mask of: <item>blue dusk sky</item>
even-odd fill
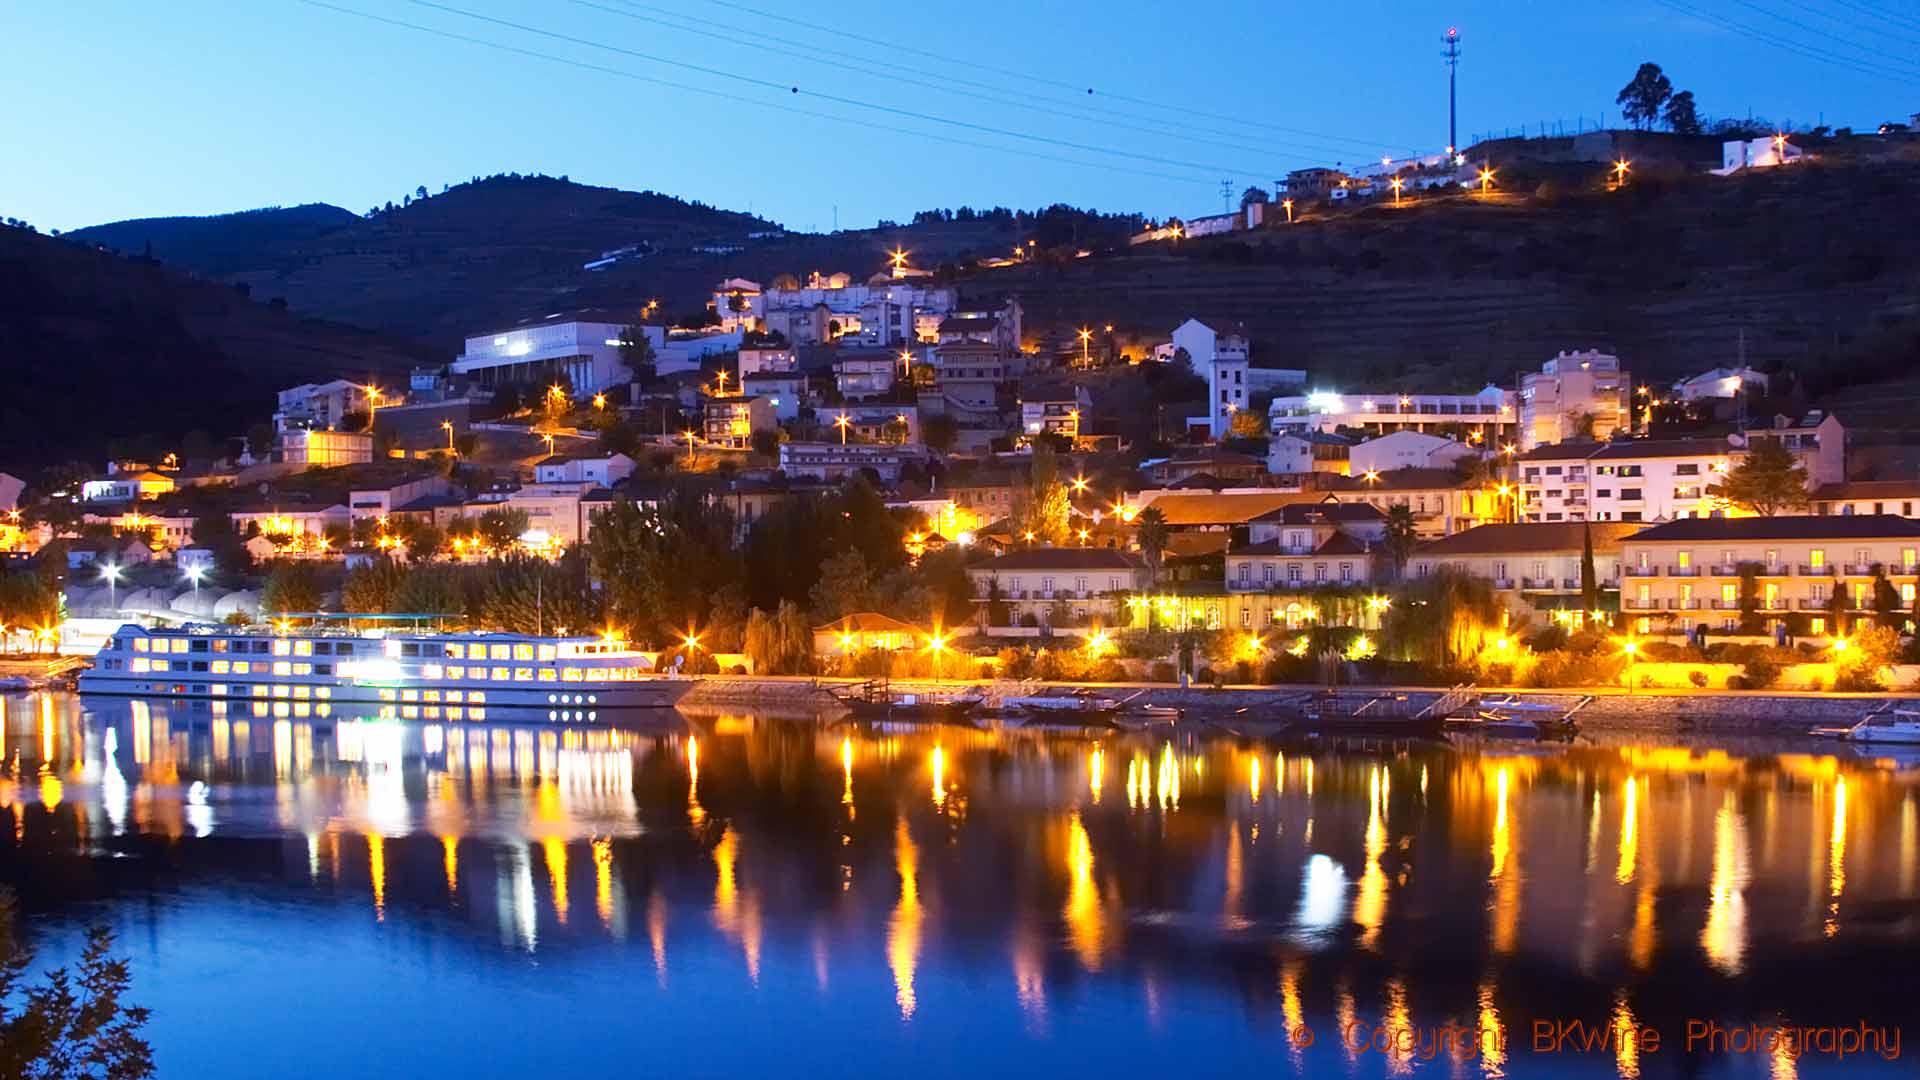
[[[1657,61],[1708,117],[1756,115],[1778,123],[1870,126],[1920,109],[1920,8],[1868,0],[1628,0],[1345,5],[1220,0],[1192,6],[1151,0],[797,4],[779,0],[284,0],[97,3],[24,2],[9,7],[0,96],[9,106],[0,213],[59,230],[128,217],[207,213],[321,201],[360,211],[408,192],[498,172],[563,174],[590,184],[654,190],[754,212],[801,230],[864,226],[933,206],[1036,206],[1056,202],[1161,215],[1209,213],[1221,206],[1220,185],[1268,184],[1291,168],[1439,151],[1448,133],[1441,35],[1450,24],[1461,28],[1460,141],[1523,126],[1620,123],[1614,96],[1642,60]]]

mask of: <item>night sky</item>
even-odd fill
[[[1643,59],[1662,63],[1677,88],[1694,90],[1703,115],[1867,127],[1920,109],[1920,9],[1865,0],[1630,0],[1602,5],[1506,2],[1402,5],[1295,4],[1226,0],[1192,6],[1142,0],[803,5],[774,0],[435,0],[276,0],[155,4],[115,0],[94,4],[18,4],[8,14],[0,99],[10,103],[0,211],[49,230],[140,216],[211,213],[322,200],[359,211],[414,190],[501,171],[540,172],[627,189],[651,189],[761,214],[800,230],[863,226],[932,206],[1073,204],[1162,215],[1217,211],[1223,178],[1235,192],[1298,167],[1438,151],[1447,139],[1443,31],[1462,28],[1460,139],[1522,125],[1620,123],[1614,96]],[[343,8],[544,55],[518,54],[355,15]]]

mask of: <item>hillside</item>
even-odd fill
[[[1018,294],[1026,305],[1029,336],[1084,324],[1114,324],[1117,336],[1160,340],[1186,317],[1247,323],[1259,365],[1306,368],[1321,386],[1426,389],[1511,380],[1561,349],[1596,346],[1619,352],[1637,375],[1678,376],[1736,360],[1743,330],[1750,363],[1823,371],[1844,383],[1845,369],[1920,317],[1920,250],[1904,238],[1920,234],[1920,162],[1882,162],[1871,165],[1817,164],[1744,176],[1635,179],[1623,193],[1590,190],[1598,166],[1507,179],[1521,194],[1427,197],[1396,210],[1387,199],[1352,211],[1303,209],[1298,223],[1252,233],[1152,245],[969,275],[962,288],[982,300]],[[1583,170],[1589,191],[1575,186]]]
[[[403,372],[426,355],[422,350],[368,332],[301,316],[250,300],[233,287],[190,278],[135,258],[121,258],[18,229],[0,229],[0,356],[4,356],[4,393],[0,393],[0,466],[10,470],[78,458],[97,461],[116,441],[152,438],[164,449],[194,429],[217,435],[239,434],[272,412],[274,391],[304,380]]]
[[[132,255],[167,252],[167,261],[179,268],[210,276],[249,271],[260,264],[264,252],[286,252],[308,245],[330,232],[351,226],[359,220],[358,216],[337,206],[316,203],[287,208],[275,207],[213,216],[136,219],[95,226],[73,232],[69,236]]]

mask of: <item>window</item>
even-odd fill
[[[1733,604],[1738,602],[1738,583],[1727,582],[1720,585],[1720,599],[1723,604]]]
[[[1245,588],[1249,587],[1251,583],[1251,564],[1242,562],[1237,566],[1237,577],[1240,587]]]
[[[509,668],[502,666],[496,666],[491,669],[491,680],[504,682],[509,680]]]
[[[1288,564],[1287,571],[1288,583],[1296,585],[1302,581],[1302,568],[1300,564]]]
[[[1327,580],[1327,575],[1328,569],[1327,564],[1321,563],[1316,563],[1314,569],[1314,579],[1317,584],[1324,584]]]
[[[1816,548],[1810,551],[1809,560],[1810,567],[1817,569],[1823,569],[1826,565],[1826,554],[1824,550]]]
[[[1266,563],[1262,565],[1262,583],[1264,587],[1270,588],[1274,585],[1276,577],[1276,568],[1274,564],[1270,563]]]
[[[514,659],[518,661],[530,661],[534,659],[534,646],[530,643],[519,643],[514,645]]]
[[[293,643],[293,655],[300,656],[312,656],[313,642],[305,640],[301,640]]]
[[[446,646],[446,653],[448,658],[453,659],[465,659],[465,645],[460,643],[451,643]]]
[[[506,644],[492,644],[490,648],[489,658],[493,660],[506,660],[510,659],[510,646]]]
[[[1643,496],[1642,489],[1638,488],[1623,488],[1620,492],[1619,498],[1624,501],[1637,501],[1642,500]]]
[[[1353,564],[1350,562],[1344,562],[1340,564],[1340,580],[1344,583],[1351,583],[1353,580]]]
[[[1682,463],[1675,466],[1675,474],[1678,476],[1698,476],[1700,471],[1698,463]]]
[[[1810,632],[1815,635],[1820,635],[1826,633],[1826,619],[1823,617],[1815,617],[1810,620]]]
[[[1691,551],[1683,550],[1676,553],[1677,565],[1679,569],[1690,569],[1692,565],[1691,558]]]

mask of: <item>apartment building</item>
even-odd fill
[[[1286,591],[1364,584],[1373,581],[1376,557],[1372,550],[1384,535],[1385,517],[1379,510],[1363,503],[1314,502],[1284,506],[1249,521],[1247,543],[1228,545],[1225,561],[1226,588],[1229,592]]]
[[[581,484],[610,487],[633,475],[638,464],[630,456],[616,452],[588,452],[552,455],[536,463],[536,481],[543,484]]]
[[[1414,431],[1398,431],[1361,442],[1353,446],[1349,454],[1349,472],[1354,475],[1373,473],[1385,474],[1394,470],[1415,468],[1428,469],[1455,469],[1487,452],[1482,448],[1456,440]]]
[[[1810,496],[1810,511],[1817,515],[1846,515],[1889,514],[1912,518],[1920,504],[1920,482],[1904,480],[1887,481],[1856,481],[1819,485]]]
[[[702,404],[702,436],[710,446],[726,449],[742,450],[750,448],[753,433],[778,429],[778,424],[771,401],[757,396],[707,397]]]
[[[1083,426],[1083,420],[1092,407],[1086,388],[1075,385],[1048,384],[1023,386],[1020,399],[1021,430],[1024,435],[1053,434],[1070,440],[1078,438]]]
[[[846,400],[861,400],[892,394],[897,378],[902,373],[903,363],[899,356],[890,353],[845,353],[833,362],[833,370],[837,390]]]
[[[1052,626],[1062,607],[1074,624],[1100,623],[1113,626],[1120,619],[1126,595],[1145,588],[1147,576],[1144,563],[1133,554],[1113,548],[1030,548],[1011,551],[970,565],[966,571],[973,585],[978,623],[985,633],[993,634],[995,626]],[[990,611],[996,590],[1006,621],[992,624]]]
[[[1512,594],[1540,611],[1582,606],[1582,564],[1586,542],[1591,536],[1596,582],[1603,594],[1603,607],[1611,608],[1619,590],[1622,541],[1642,530],[1640,525],[1617,523],[1557,522],[1486,524],[1418,546],[1409,561],[1409,573],[1415,577],[1426,577],[1445,567],[1489,580],[1497,591]]]
[[[1648,528],[1621,541],[1622,610],[1638,633],[1651,633],[1663,628],[1684,629],[1705,623],[1728,633],[1739,628],[1743,577],[1752,576],[1756,612],[1768,626],[1784,623],[1805,633],[1822,634],[1836,629],[1829,624],[1834,612],[1871,613],[1876,569],[1883,571],[1898,590],[1903,608],[1911,611],[1920,577],[1920,521],[1886,514],[1686,519]]]
[[[1267,470],[1277,475],[1313,473],[1347,475],[1351,470],[1351,452],[1355,441],[1346,436],[1320,431],[1289,431],[1271,437],[1268,443]]]
[[[628,381],[631,377],[621,355],[621,342],[628,328],[640,320],[606,312],[557,313],[466,337],[462,355],[450,367],[455,375],[471,375],[486,386],[523,382],[560,382],[582,396]],[[658,358],[664,355],[666,332],[659,326],[644,326],[640,329],[648,338]]]
[[[1400,431],[1454,434],[1473,445],[1497,448],[1514,440],[1517,422],[1516,393],[1490,384],[1476,394],[1342,393],[1327,390],[1274,398],[1268,410],[1268,423],[1272,434],[1353,431],[1382,435]]]
[[[780,466],[789,478],[805,478],[838,483],[870,469],[882,482],[891,484],[899,480],[903,469],[909,464],[924,465],[927,456],[924,446],[910,444],[894,445],[786,442],[780,445]]]
[[[1453,468],[1404,468],[1372,474],[1318,478],[1318,490],[1337,493],[1342,502],[1365,502],[1385,514],[1397,506],[1405,506],[1413,516],[1416,534],[1423,539],[1438,538],[1506,519],[1511,506],[1511,490],[1504,497],[1495,484],[1467,481]]]
[[[1564,443],[1540,447],[1517,456],[1519,519],[1527,522],[1590,521],[1654,522],[1705,516],[1713,513],[1738,514],[1706,492],[1736,463],[1741,452],[1722,438],[1661,440],[1629,439],[1606,443]]]
[[[1519,449],[1526,450],[1579,437],[1607,439],[1617,431],[1631,430],[1631,378],[1614,355],[1591,350],[1560,352],[1537,371],[1523,375],[1519,406],[1520,418]]]
[[[1846,480],[1846,430],[1837,417],[1815,409],[1797,420],[1782,416],[1775,416],[1771,424],[1743,430],[1740,441],[1749,448],[1763,441],[1776,441],[1788,449],[1806,470],[1810,489],[1827,484],[1839,484]]]

